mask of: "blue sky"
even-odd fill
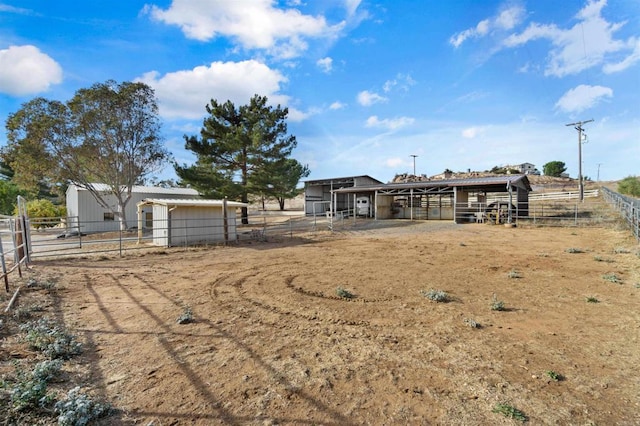
[[[78,90],[106,80],[143,81],[154,88],[159,102],[166,146],[178,162],[191,164],[195,158],[184,147],[183,135],[198,134],[210,99],[246,104],[256,92],[289,109],[288,129],[299,141],[293,157],[311,168],[311,179],[367,174],[386,182],[399,173],[412,173],[415,155],[416,174],[437,175],[447,168],[454,171],[485,170],[509,164],[532,162],[541,170],[544,162],[565,161],[570,176],[578,175],[578,132],[567,123],[595,119],[584,126],[587,137],[582,146],[583,174],[594,179],[615,180],[640,173],[640,2],[636,0],[538,0],[534,1],[410,0],[224,0],[100,1],[0,0],[0,121],[35,96],[66,101]],[[172,167],[168,167],[158,178],[175,178]],[[0,145],[6,143],[5,131],[0,134]]]

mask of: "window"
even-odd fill
[[[115,219],[114,213],[112,212],[104,212],[104,221],[114,221]]]
[[[153,228],[153,216],[152,212],[145,212],[145,227],[148,228]]]

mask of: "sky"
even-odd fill
[[[77,90],[108,80],[145,82],[155,90],[161,118],[163,142],[178,164],[194,164],[195,156],[184,148],[184,135],[199,135],[210,99],[244,106],[255,93],[268,98],[271,104],[288,108],[288,133],[296,136],[297,146],[291,156],[311,168],[310,180],[366,174],[385,182],[402,173],[432,176],[445,171],[482,171],[501,166],[531,162],[541,171],[546,162],[563,160],[571,177],[578,177],[578,157],[581,150],[583,175],[595,180],[616,180],[640,173],[640,0],[532,0],[528,1],[460,0],[156,0],[140,1],[0,0],[0,146],[6,144],[5,119],[34,97],[67,102]],[[170,165],[157,175],[157,179],[176,179]],[[582,142],[573,123],[586,121]]]

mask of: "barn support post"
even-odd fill
[[[507,187],[509,196],[508,215],[508,223],[511,224],[512,222],[512,204],[513,194],[512,187],[510,181],[507,183]]]
[[[373,205],[374,210],[373,214],[374,220],[378,221],[378,190],[376,190],[374,196],[374,207]]]
[[[413,221],[413,188],[411,188],[410,191],[410,220]]]
[[[356,223],[357,211],[357,193],[354,193],[353,196],[353,221],[354,227]]]
[[[454,191],[453,193],[454,197],[453,202],[453,219],[455,223],[459,223],[457,221],[457,198],[458,188],[456,187],[454,187]]]

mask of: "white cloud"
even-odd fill
[[[546,25],[537,23],[533,23],[520,34],[514,34],[504,40],[504,47],[516,47],[538,39],[547,39],[553,46],[549,54],[549,60],[545,69],[545,75],[560,77],[578,73],[586,69],[605,63],[607,56],[614,53],[619,53],[628,50],[632,51],[630,56],[618,64],[606,65],[604,69],[613,72],[621,70],[638,61],[638,56],[636,43],[617,40],[613,36],[625,23],[609,23],[601,15],[601,10],[606,4],[606,0],[591,1],[577,13],[576,18],[579,22],[569,29],[562,29],[553,24]]]
[[[137,80],[146,83],[153,87],[159,102],[160,114],[166,118],[182,118],[193,119],[203,117],[206,113],[205,107],[213,97],[219,102],[223,103],[230,99],[236,106],[245,105],[256,94],[267,96],[270,103],[286,106],[289,100],[287,96],[279,94],[281,84],[288,80],[281,73],[255,60],[249,60],[240,62],[214,62],[207,66],[200,66],[193,69],[174,72],[161,76],[155,71],[145,74]]]
[[[342,109],[346,107],[346,104],[343,103],[339,101],[335,101],[337,102],[333,102],[329,107],[330,110],[337,110]]]
[[[405,165],[405,161],[399,158],[390,158],[385,161],[386,166],[390,168],[396,168],[396,169],[404,165]]]
[[[47,91],[51,85],[61,83],[62,79],[62,68],[56,61],[49,56],[41,52],[37,47],[30,45],[25,45],[21,46],[11,46],[7,49],[0,50],[0,92],[16,96],[20,96],[34,94]]]
[[[402,117],[391,119],[384,119],[380,120],[377,116],[372,116],[367,119],[365,126],[370,127],[383,128],[389,130],[396,130],[410,125],[414,123],[414,118],[408,117]]]
[[[150,14],[152,18],[165,24],[179,26],[187,38],[203,41],[208,41],[218,36],[230,37],[245,49],[263,49],[273,56],[285,59],[295,57],[308,48],[306,38],[324,38],[331,39],[337,36],[346,23],[342,22],[333,26],[328,24],[323,16],[304,15],[296,8],[282,9],[274,7],[275,2],[270,0],[235,1],[223,0],[173,0],[166,10],[154,5],[145,7],[144,11]]]
[[[363,106],[370,106],[376,103],[385,102],[389,99],[376,93],[365,90],[358,93],[357,98],[358,103]]]
[[[466,139],[473,139],[479,135],[484,130],[478,127],[469,127],[471,128],[467,128],[462,131],[462,136]]]
[[[398,73],[395,79],[389,80],[386,81],[383,86],[383,90],[386,94],[395,88],[397,88],[405,92],[407,92],[411,86],[415,85],[415,81],[410,75],[406,75],[401,73]]]
[[[610,74],[622,71],[630,67],[636,63],[640,61],[640,38],[632,38],[629,42],[630,45],[634,46],[631,54],[621,61],[616,63],[611,63],[603,65],[603,70],[606,74]]]
[[[520,23],[524,14],[524,10],[521,6],[513,5],[501,11],[497,16],[480,21],[476,26],[457,33],[450,37],[449,41],[456,49],[467,40],[471,38],[479,38],[484,37],[495,31],[501,31],[510,30]]]
[[[580,85],[575,88],[568,91],[559,99],[555,106],[556,108],[569,113],[579,113],[594,106],[605,98],[611,98],[613,95],[613,90],[607,87],[599,86]]]
[[[330,57],[324,57],[326,58],[319,59],[316,63],[317,66],[325,73],[329,73],[332,71],[333,59]]]
[[[345,6],[346,9],[349,16],[353,16],[361,2],[361,0],[344,0]]]

